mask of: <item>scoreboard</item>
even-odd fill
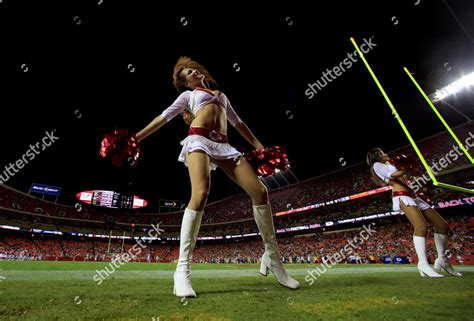
[[[92,205],[113,208],[119,208],[120,200],[121,196],[119,193],[111,191],[104,191],[98,190],[100,191],[93,191],[91,202]]]
[[[138,196],[120,193],[119,192],[103,190],[94,190],[90,191],[85,191],[77,193],[76,196],[77,199],[83,202],[96,206],[104,207],[116,209],[132,209],[144,207],[147,205],[147,201],[138,197]]]

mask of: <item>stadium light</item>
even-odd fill
[[[465,147],[458,138],[454,132],[433,104],[429,97],[427,97],[425,93],[413,76],[405,66],[404,69],[407,74],[416,87],[424,98],[445,127],[451,135],[461,149],[468,158],[473,165],[474,163],[474,158],[472,157],[471,156],[467,150],[468,148]],[[471,74],[474,75],[474,73]]]
[[[441,89],[436,90],[433,94],[429,95],[430,100],[433,102],[437,102],[442,100],[449,96],[454,95],[469,87],[474,86],[474,72],[471,73],[463,77]]]
[[[430,177],[434,185],[440,187],[474,194],[474,189],[470,189],[439,182],[436,178],[433,172],[429,166],[426,161],[405,125],[379,81],[365,58],[364,54],[362,52],[353,37],[350,38],[351,41],[365,65],[381,92],[392,111],[393,116],[394,115],[402,129],[405,133],[409,141]],[[434,107],[431,102],[421,89],[421,92],[428,101],[431,107]],[[413,81],[414,79],[409,72],[405,67],[404,69]],[[422,88],[416,82],[414,82],[418,89]],[[473,160],[469,154],[467,153],[468,158],[473,162]],[[440,116],[439,113],[436,115]]]

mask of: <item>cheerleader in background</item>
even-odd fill
[[[462,274],[455,271],[448,261],[447,255],[448,249],[448,240],[447,235],[449,230],[449,226],[443,218],[427,203],[418,197],[412,189],[407,185],[407,173],[403,170],[399,170],[391,164],[389,156],[383,152],[380,148],[375,148],[368,152],[367,157],[367,162],[371,169],[372,178],[378,185],[383,186],[389,185],[392,186],[393,211],[398,211],[405,214],[414,227],[414,231],[413,240],[418,258],[418,269],[422,277],[431,277],[438,278],[444,275],[437,273],[443,271],[455,276],[462,276]],[[427,259],[425,247],[427,231],[427,221],[435,228],[434,238],[438,256],[434,264],[434,269],[431,268]]]

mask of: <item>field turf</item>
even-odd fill
[[[273,276],[264,277],[258,274],[258,266],[246,264],[193,264],[193,286],[199,297],[195,299],[180,299],[172,295],[174,264],[140,263],[126,263],[99,284],[93,278],[97,270],[107,267],[111,271],[110,263],[100,262],[0,262],[0,320],[182,320],[467,320],[474,321],[474,266],[458,266],[464,277],[447,277],[440,279],[421,278],[415,266],[359,265],[342,265],[334,267],[321,274],[311,286],[305,279],[309,270],[315,269],[317,265],[294,264],[286,266],[290,272],[302,285],[301,290],[290,290],[279,285]]]

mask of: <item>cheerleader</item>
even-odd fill
[[[250,196],[253,206],[253,213],[265,247],[265,251],[261,259],[260,273],[265,276],[271,271],[280,284],[291,289],[297,289],[301,286],[298,281],[292,278],[283,267],[277,245],[271,207],[269,203],[267,190],[243,155],[228,143],[227,130],[227,121],[256,149],[264,147],[239,117],[234,110],[225,94],[219,91],[210,89],[209,84],[217,84],[203,66],[187,57],[181,57],[174,68],[173,77],[173,84],[181,94],[175,101],[148,125],[137,134],[137,140],[140,142],[182,112],[185,121],[190,125],[188,135],[181,143],[182,149],[177,161],[183,162],[188,168],[192,191],[190,200],[184,212],[181,228],[179,257],[176,270],[174,274],[174,294],[179,297],[197,297],[191,283],[190,268],[194,246],[196,242],[210,187],[210,172],[219,167]]]
[[[392,189],[393,211],[398,211],[405,214],[414,227],[414,231],[413,240],[418,258],[418,269],[422,277],[428,276],[438,278],[444,275],[437,273],[443,271],[455,276],[463,276],[460,273],[455,271],[448,261],[447,255],[448,247],[448,242],[447,235],[449,230],[449,226],[443,218],[427,203],[418,197],[412,189],[408,186],[407,179],[407,173],[403,170],[399,170],[391,164],[389,156],[383,152],[380,148],[375,148],[368,152],[367,157],[367,162],[371,169],[372,178],[378,185],[382,186],[391,185]],[[431,268],[428,262],[425,249],[425,244],[427,232],[427,221],[435,228],[434,238],[438,256],[434,264],[434,269]]]

